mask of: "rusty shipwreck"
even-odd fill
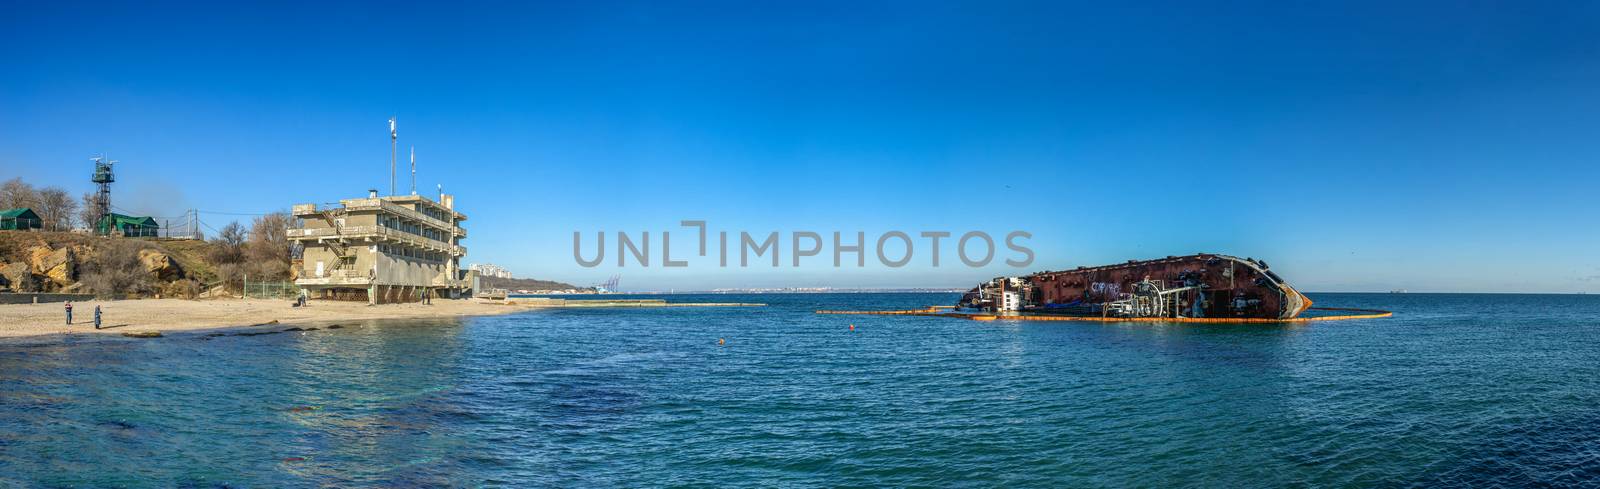
[[[1018,277],[1000,277],[984,283],[964,294],[958,306],[963,308],[1041,315],[1172,318],[1248,318],[1285,320],[1295,318],[1312,306],[1312,301],[1270,270],[1266,263],[1260,260],[1218,254],[1202,253],[1062,271],[1049,271]]]

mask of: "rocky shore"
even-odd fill
[[[0,231],[0,293],[97,293],[87,282],[94,274],[85,273],[97,268],[103,272],[118,271],[143,275],[142,281],[150,286],[147,292],[152,295],[179,295],[175,284],[184,284],[190,295],[199,295],[200,281],[192,269],[204,264],[200,258],[208,244],[203,241],[156,241],[113,239],[67,233]],[[126,261],[111,268],[106,262],[111,260]],[[106,256],[120,252],[125,253],[114,258]]]

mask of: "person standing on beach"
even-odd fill
[[[101,329],[101,309],[100,305],[96,305],[94,311],[94,329]]]
[[[72,322],[72,305],[69,300],[65,304],[65,308],[66,324],[71,326]]]

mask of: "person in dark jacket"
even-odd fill
[[[94,329],[101,329],[101,307],[98,305],[96,305],[94,311]]]

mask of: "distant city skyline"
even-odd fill
[[[120,212],[180,219],[192,208],[209,228],[305,202],[330,202],[390,189],[390,117],[398,122],[397,193],[409,193],[408,149],[415,147],[418,193],[433,198],[440,184],[469,218],[466,262],[500,264],[520,276],[590,286],[621,274],[623,290],[767,288],[957,288],[996,276],[1201,252],[1257,257],[1304,291],[1600,292],[1600,206],[1593,189],[1600,176],[1600,57],[1600,5],[1580,3],[1347,3],[1323,5],[1150,3],[1134,5],[1066,3],[544,4],[195,3],[155,11],[136,4],[12,3],[0,30],[0,176],[87,193],[94,154],[119,160],[113,199]],[[893,230],[1028,232],[1036,258],[1027,268],[932,266],[921,258],[899,269],[876,263],[835,269],[826,254],[798,266],[582,267],[572,257],[572,233],[672,233],[673,254],[694,249],[685,218],[734,231],[880,234]]]
[[[509,269],[490,263],[471,263],[468,267],[469,270],[478,272],[480,276],[484,276],[500,278],[513,278],[513,274]]]

